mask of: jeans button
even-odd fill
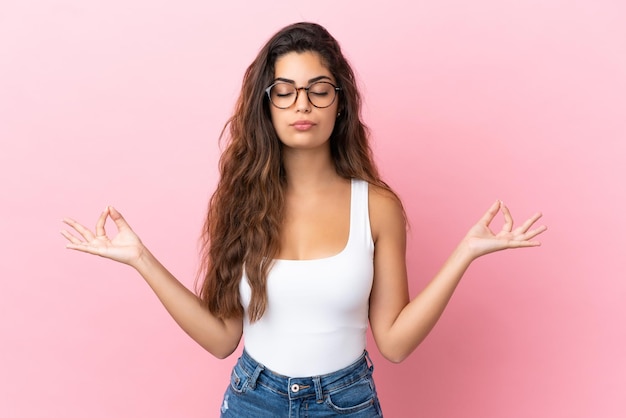
[[[293,393],[297,393],[300,389],[300,386],[298,384],[295,384],[291,385],[291,390]]]

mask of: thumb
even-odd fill
[[[131,229],[129,225],[120,212],[116,210],[113,206],[109,206],[108,208],[111,219],[113,220],[115,224],[118,229],[119,230],[127,228],[127,229]]]

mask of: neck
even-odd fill
[[[313,150],[297,150],[286,148],[283,152],[283,159],[287,182],[288,189],[292,191],[310,191],[319,190],[327,187],[332,184],[340,178],[336,171],[330,155],[330,149],[326,148]]]

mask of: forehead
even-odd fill
[[[334,80],[333,76],[318,53],[310,51],[304,52],[291,52],[283,55],[276,59],[275,65],[274,78],[282,78],[292,80],[299,84],[305,84],[312,79],[321,76],[326,76]]]

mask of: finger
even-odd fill
[[[71,227],[79,233],[86,241],[90,241],[94,239],[94,236],[92,232],[79,223],[70,218],[64,218],[63,221],[66,224]]]
[[[508,245],[508,248],[523,248],[536,247],[541,245],[542,244],[538,241],[517,241],[513,240],[515,241],[510,241]]]
[[[547,227],[544,225],[532,230],[525,233],[523,237],[525,241],[528,241],[539,235],[547,230]]]
[[[66,245],[66,249],[71,249],[92,254],[101,255],[101,249],[96,247],[91,246],[90,243],[81,240],[74,236],[70,232],[63,230],[59,232],[69,241]]]
[[[104,247],[97,247],[93,246],[88,243],[84,242],[77,243],[67,243],[65,248],[95,255],[103,256],[104,252]]]
[[[535,222],[542,217],[542,213],[537,213],[523,223],[520,227],[516,228],[515,233],[517,234],[521,234],[526,233]]]
[[[106,236],[105,226],[107,215],[108,217],[109,211],[109,207],[107,206],[98,219],[97,223],[96,224],[96,229],[95,229],[97,237],[101,237]]]
[[[533,240],[536,236],[546,231],[547,227],[543,225],[535,229],[529,231],[523,234],[515,239],[508,241],[507,245],[509,248],[532,247],[539,246],[541,245],[540,241]]]
[[[511,232],[513,227],[513,219],[508,207],[501,202],[501,208],[504,216],[505,222],[503,225],[502,230],[507,232]]]
[[[110,206],[109,205],[108,210],[112,220],[115,222],[116,226],[119,230],[126,228],[131,229],[129,225],[123,217],[120,212],[115,209],[114,207]]]
[[[501,205],[501,201],[497,199],[497,201],[492,204],[492,205],[487,211],[481,218],[478,222],[484,225],[487,226],[492,222],[499,210]]]
[[[67,231],[65,230],[61,230],[60,232],[62,236],[64,236],[70,243],[77,244],[81,244],[82,242],[77,238]]]

